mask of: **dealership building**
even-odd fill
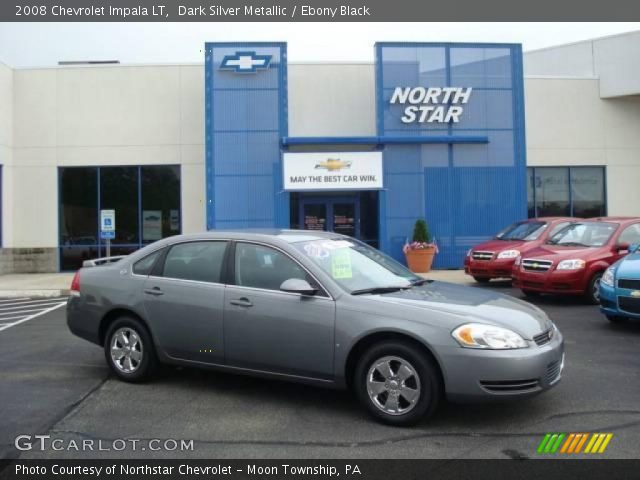
[[[1,226],[0,273],[73,271],[85,259],[106,255],[107,232],[101,232],[101,211],[115,211],[115,232],[110,249],[112,255],[128,253],[166,236],[215,229],[280,227],[333,231],[356,237],[402,260],[402,249],[417,218],[425,218],[439,247],[435,268],[460,268],[466,251],[514,221],[535,216],[566,215],[585,217],[604,215],[640,215],[640,31],[524,53],[518,44],[404,43],[384,42],[375,44],[373,63],[288,63],[286,43],[207,43],[203,64],[68,66],[16,69],[0,64],[0,126]]]

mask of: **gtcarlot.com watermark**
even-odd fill
[[[181,439],[138,439],[124,438],[108,440],[100,439],[85,439],[79,440],[56,438],[49,435],[25,435],[16,436],[14,443],[16,449],[22,451],[76,451],[80,452],[95,451],[113,452],[114,451],[194,451],[194,441]]]

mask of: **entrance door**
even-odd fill
[[[360,238],[360,209],[358,197],[303,197],[300,201],[300,206],[299,210],[300,214],[299,224],[306,230],[312,230],[329,231],[357,238]]]

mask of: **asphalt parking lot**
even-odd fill
[[[603,458],[636,458],[640,436],[640,322],[611,326],[599,313],[597,307],[583,305],[577,300],[542,298],[535,302],[549,314],[565,335],[567,360],[563,379],[555,389],[533,399],[511,403],[469,406],[444,404],[433,418],[412,428],[391,428],[371,421],[349,393],[198,370],[166,368],[154,382],[137,386],[120,382],[109,374],[101,349],[71,335],[66,328],[64,306],[0,331],[0,458],[137,458],[141,457],[204,458],[535,458],[538,444],[546,432],[612,432],[614,436]],[[193,440],[192,451],[115,450],[78,452],[74,450],[17,451],[14,445],[15,436],[46,434],[65,443],[103,440],[109,446],[116,439],[182,439]],[[521,296],[506,283],[487,287],[517,296]]]

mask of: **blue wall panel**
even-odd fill
[[[448,145],[386,145],[384,151],[385,192],[380,197],[380,245],[395,258],[402,260],[402,246],[406,238],[410,237],[415,219],[425,217],[441,249],[435,263],[436,268],[461,268],[466,249],[494,234],[511,222],[526,217],[526,167],[524,129],[524,108],[521,46],[509,44],[450,44],[380,43],[376,45],[377,128],[379,136],[453,135],[454,140]],[[389,105],[389,99],[395,87],[473,87],[472,95],[458,124],[426,123],[403,124],[400,119],[405,106]],[[455,136],[486,135],[490,141],[485,144],[456,144]]]
[[[287,82],[286,43],[207,43],[205,50],[206,142],[207,222],[207,229],[288,226],[289,206],[289,194],[282,191],[282,169],[280,139],[288,134],[287,111]],[[268,67],[248,73],[219,68],[225,56],[234,56],[239,52],[253,52],[257,55],[272,56]]]

